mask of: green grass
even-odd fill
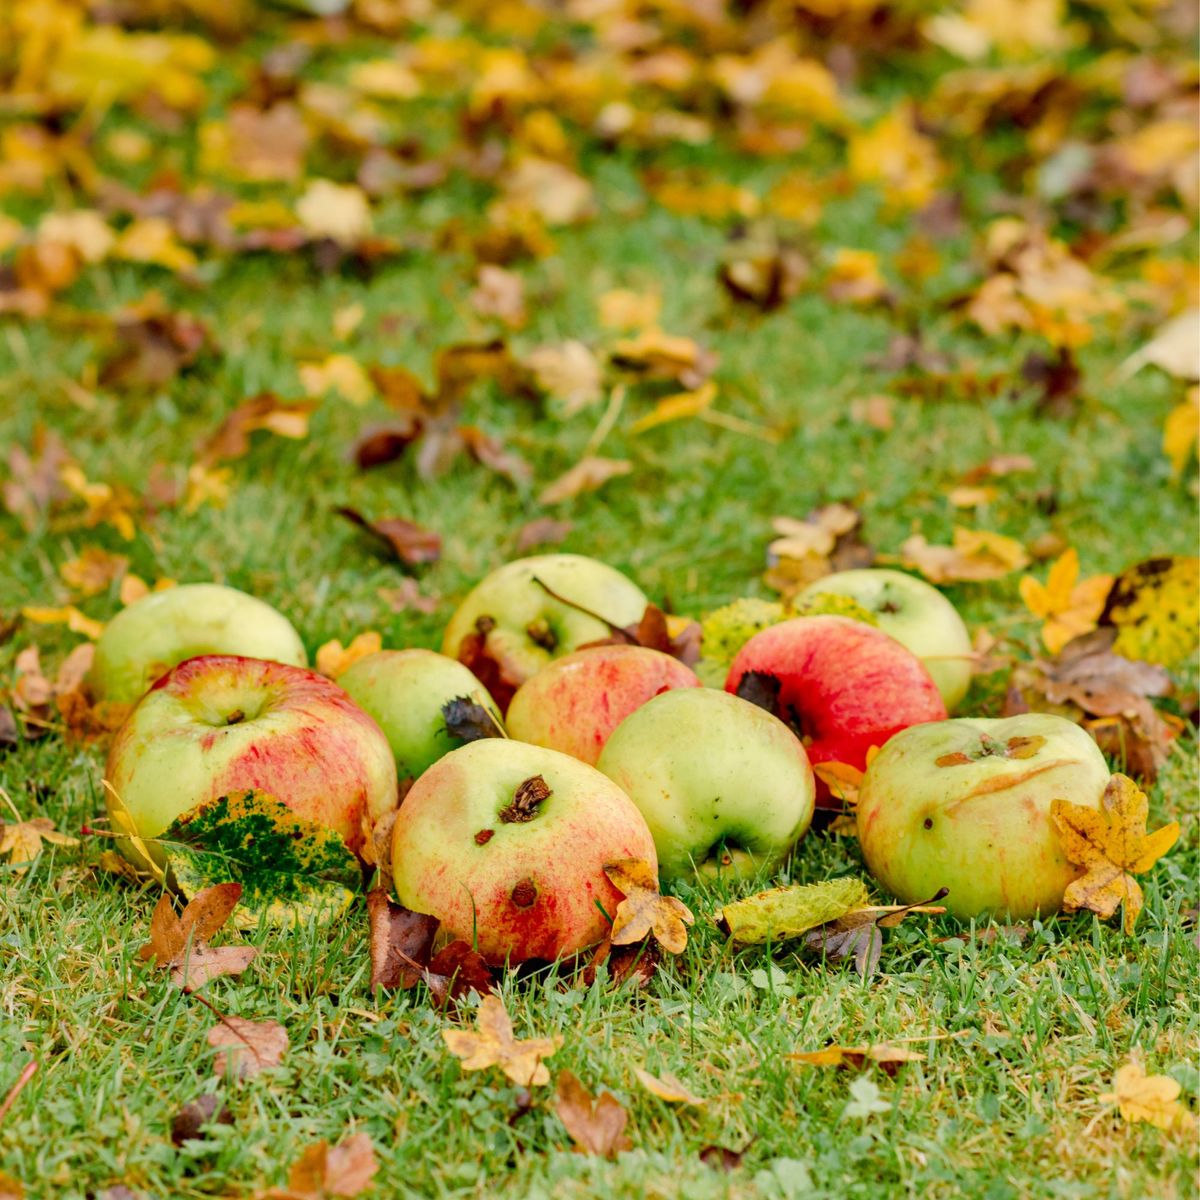
[[[292,1043],[282,1067],[241,1084],[213,1077],[209,1013],[136,959],[157,897],[98,869],[101,840],[47,852],[24,874],[0,863],[0,1094],[32,1057],[40,1067],[0,1127],[0,1166],[36,1197],[85,1197],[121,1183],[146,1196],[212,1197],[281,1183],[305,1143],[369,1132],[382,1162],[375,1193],[388,1196],[823,1196],[1130,1197],[1191,1195],[1198,1163],[1193,1135],[1126,1126],[1098,1099],[1132,1051],[1197,1097],[1196,930],[1183,917],[1199,900],[1194,739],[1184,737],[1152,795],[1152,820],[1184,819],[1182,843],[1146,878],[1147,907],[1134,938],[1085,914],[1034,925],[1024,945],[976,939],[951,920],[915,918],[889,936],[878,977],[866,982],[781,946],[733,951],[709,922],[719,896],[679,889],[699,918],[687,950],[638,997],[554,975],[503,984],[521,1035],[563,1035],[552,1069],[571,1068],[592,1091],[610,1088],[629,1109],[634,1150],[609,1163],[574,1155],[545,1089],[526,1114],[498,1073],[464,1074],[448,1055],[422,993],[371,994],[364,906],[331,928],[247,934],[260,955],[240,980],[220,979],[205,992],[225,1013],[284,1022]],[[885,434],[852,423],[849,400],[889,388],[869,362],[897,329],[885,312],[833,304],[815,287],[771,317],[731,310],[714,279],[725,231],[642,202],[634,155],[624,151],[590,164],[601,208],[591,225],[555,232],[556,254],[519,268],[536,303],[515,344],[597,335],[595,297],[612,286],[662,289],[664,326],[719,351],[720,408],[784,433],[778,445],[688,421],[635,438],[624,431],[650,405],[651,389],[634,388],[601,453],[634,461],[635,473],[561,509],[575,525],[562,548],[606,559],[682,612],[698,612],[760,588],[770,518],[840,499],[862,508],[867,539],[887,554],[914,530],[944,541],[957,521],[1029,540],[1055,530],[1078,548],[1088,575],[1158,554],[1194,551],[1195,486],[1172,483],[1160,450],[1161,426],[1180,389],[1152,370],[1120,382],[1114,372],[1131,345],[1107,332],[1084,351],[1085,397],[1075,418],[1049,421],[1020,393],[986,401],[896,402],[896,428]],[[434,645],[456,601],[476,577],[513,556],[518,528],[540,514],[536,491],[577,460],[601,415],[597,408],[568,420],[482,387],[469,415],[531,459],[538,484],[522,492],[465,461],[439,481],[420,480],[409,460],[361,475],[345,459],[358,428],[387,414],[327,397],[303,442],[258,436],[224,509],[164,510],[126,544],[110,527],[69,529],[60,517],[28,531],[0,513],[0,613],[71,600],[57,568],[88,544],[123,553],[144,579],[217,580],[253,591],[293,619],[309,647],[376,627],[390,646]],[[478,213],[480,188],[457,181],[424,198],[385,205],[379,228],[413,237],[413,251],[368,278],[318,275],[297,258],[215,260],[198,291],[154,268],[95,267],[65,297],[74,308],[109,311],[152,288],[210,322],[221,349],[155,395],[70,389],[96,359],[96,343],[59,324],[7,322],[0,330],[0,445],[30,442],[39,424],[58,431],[91,478],[142,490],[154,462],[185,470],[197,443],[236,402],[262,389],[298,395],[296,361],[334,351],[332,313],[356,300],[368,314],[347,349],[362,362],[404,363],[426,376],[439,346],[492,332],[469,310],[470,262],[428,250],[428,233],[448,217]],[[24,816],[47,816],[69,832],[101,814],[102,749],[53,736],[0,755],[0,783]],[[431,615],[392,612],[380,595],[401,573],[331,509],[346,502],[373,516],[403,515],[444,532],[444,556],[420,578],[439,606]],[[923,1037],[927,1060],[875,1081],[890,1110],[863,1119],[843,1116],[854,1075],[799,1067],[784,1058],[792,1050]],[[908,229],[865,191],[831,204],[810,239],[819,257],[841,244],[876,249],[888,268]],[[1034,339],[985,339],[930,306],[923,326],[930,340],[993,370],[1015,372]],[[968,619],[1037,645],[1013,578],[949,591]],[[1029,453],[1037,472],[999,481],[999,499],[980,511],[957,515],[943,494],[966,470],[996,453]],[[863,869],[855,843],[813,834],[800,845],[789,877],[803,883]],[[215,1088],[235,1115],[205,1142],[174,1149],[169,1122],[184,1102]],[[632,1066],[676,1073],[709,1103],[677,1112],[639,1089]],[[0,650],[0,679],[31,641],[54,664],[78,638],[26,622]],[[709,147],[680,157],[730,179],[769,179],[764,165]],[[964,237],[948,244],[939,295],[974,279]],[[696,1157],[707,1143],[749,1149],[738,1172],[718,1175]],[[973,691],[966,711],[998,712],[999,682]],[[119,609],[115,589],[82,604],[101,620]]]

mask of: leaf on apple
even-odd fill
[[[1183,660],[1194,652],[1200,639],[1200,557],[1173,556],[1146,560],[1122,571],[1113,582],[1104,602],[1100,623],[1117,629],[1113,651],[1128,658],[1167,666]]]
[[[435,562],[441,555],[441,535],[406,519],[394,517],[369,520],[356,510],[347,506],[339,506],[333,511],[384,542],[399,561],[410,567]]]
[[[618,904],[610,934],[613,946],[629,945],[640,941],[652,933],[662,948],[671,954],[681,954],[687,945],[687,926],[694,923],[694,915],[678,898],[661,895],[656,873],[649,863],[639,859],[626,859],[604,866],[605,873],[614,886],[626,897]]]
[[[1121,1117],[1130,1124],[1147,1123],[1165,1130],[1188,1130],[1195,1126],[1196,1118],[1179,1099],[1182,1089],[1178,1081],[1168,1076],[1147,1074],[1142,1064],[1135,1059],[1123,1065],[1116,1073],[1112,1092],[1099,1096],[1100,1103],[1117,1106]]]
[[[895,1076],[901,1066],[908,1062],[925,1060],[926,1055],[902,1046],[881,1043],[851,1048],[833,1044],[817,1051],[797,1052],[786,1055],[786,1059],[807,1065],[859,1071],[866,1065],[875,1065],[891,1077]]]
[[[222,883],[199,890],[180,915],[176,915],[170,895],[164,890],[152,915],[149,941],[137,953],[143,961],[154,960],[158,966],[170,968],[172,982],[191,991],[197,990],[211,979],[224,975],[239,975],[257,955],[256,948],[247,946],[210,947],[209,941],[231,916],[243,892],[239,883]]]
[[[307,1146],[290,1170],[287,1188],[272,1188],[255,1193],[255,1200],[327,1200],[331,1197],[354,1198],[367,1189],[379,1168],[372,1141],[367,1133],[356,1133],[333,1147],[323,1140]]]
[[[241,906],[235,923],[247,928],[263,920],[272,925],[292,925],[316,916],[329,921],[348,909],[362,876],[356,858],[336,832],[317,822],[298,817],[275,797],[256,790],[203,802],[180,816],[154,842],[167,857],[169,870],[182,894],[192,895],[213,884],[232,881],[242,885]]]
[[[506,738],[507,734],[487,708],[467,696],[459,696],[448,701],[441,707],[447,735],[464,743],[490,738]]]
[[[1103,794],[1099,811],[1058,798],[1051,802],[1051,817],[1057,828],[1067,860],[1083,868],[1083,873],[1066,888],[1063,905],[1069,911],[1088,909],[1106,920],[1123,904],[1125,932],[1131,935],[1144,902],[1141,888],[1132,875],[1146,872],[1173,846],[1181,831],[1176,820],[1147,835],[1148,799],[1127,775],[1113,774]]]
[[[513,1082],[522,1087],[549,1084],[550,1074],[542,1061],[557,1052],[563,1043],[560,1036],[519,1040],[514,1037],[512,1022],[502,999],[495,994],[483,997],[476,1019],[476,1030],[444,1029],[442,1035],[449,1052],[461,1061],[462,1070],[474,1071],[496,1066]]]
[[[267,1068],[279,1065],[289,1045],[287,1030],[277,1020],[255,1021],[237,1017],[221,1015],[221,1022],[208,1031],[207,1038],[209,1045],[220,1050],[214,1059],[214,1071],[222,1076],[230,1067],[237,1078],[242,1079],[256,1075]]]
[[[794,938],[868,903],[869,893],[861,880],[848,876],[810,885],[795,885],[767,890],[727,905],[721,911],[721,925],[735,941],[744,944],[757,944]]]
[[[556,1089],[555,1110],[573,1140],[576,1152],[604,1157],[613,1157],[622,1151],[630,1149],[632,1144],[625,1133],[628,1121],[628,1112],[610,1092],[605,1091],[596,1096],[591,1095],[572,1072],[565,1070],[560,1073]]]

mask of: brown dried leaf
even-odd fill
[[[633,470],[633,464],[626,460],[617,460],[596,456],[588,456],[582,459],[562,475],[545,487],[539,496],[539,503],[546,505],[557,505],[585,493],[596,491],[611,479],[630,474]]]
[[[263,392],[245,401],[228,414],[216,431],[203,442],[198,451],[198,462],[206,466],[243,457],[250,449],[250,437],[253,432],[263,430],[288,439],[304,439],[308,434],[309,415],[319,406],[319,401],[312,399],[284,402],[272,392]]]
[[[467,451],[477,462],[519,486],[529,482],[532,476],[532,468],[523,458],[506,448],[500,440],[471,425],[459,425],[456,433]]]
[[[434,562],[441,556],[441,535],[403,518],[381,518],[372,522],[356,510],[342,505],[333,511],[383,541],[400,561],[410,566]]]
[[[287,1188],[273,1188],[256,1194],[259,1200],[328,1200],[332,1197],[355,1198],[367,1189],[379,1169],[372,1141],[367,1133],[357,1133],[333,1147],[323,1140],[307,1146],[289,1172],[289,1182]]]
[[[537,547],[558,545],[566,538],[573,528],[573,523],[549,517],[541,517],[528,522],[520,528],[517,535],[515,548],[517,555],[522,555]]]
[[[207,942],[226,922],[240,899],[242,889],[239,883],[223,883],[202,890],[189,902],[180,915],[176,915],[170,894],[163,892],[152,916],[149,941],[140,948],[138,954],[143,961],[154,959],[159,967],[170,967],[173,984],[194,990],[212,979],[226,974],[239,975],[257,955],[255,948],[248,946],[210,947]]]
[[[285,1028],[275,1020],[253,1021],[228,1015],[207,1033],[207,1042],[219,1051],[214,1060],[214,1072],[224,1074],[229,1067],[238,1079],[249,1078],[267,1068],[279,1065],[289,1045],[289,1038]]]
[[[614,1157],[622,1151],[630,1149],[632,1144],[625,1134],[629,1114],[612,1094],[606,1091],[593,1098],[572,1072],[565,1070],[560,1073],[556,1089],[555,1110],[573,1140],[576,1152],[604,1157]]]
[[[392,901],[384,890],[377,888],[368,893],[367,904],[370,927],[371,988],[410,988],[423,977],[422,969],[428,966],[434,938],[439,924],[437,918],[412,911]]]
[[[7,460],[9,477],[3,483],[2,494],[5,507],[29,531],[33,529],[38,518],[67,496],[67,491],[60,479],[61,468],[72,460],[57,433],[47,430],[39,424],[35,430],[30,452],[14,442],[8,451]]]
[[[615,913],[610,938],[614,947],[638,943],[652,933],[663,949],[672,954],[681,954],[687,945],[687,926],[694,923],[694,915],[678,898],[661,895],[658,889],[658,878],[649,863],[639,859],[626,859],[605,866],[605,873],[613,884],[624,896]]]
[[[178,1148],[186,1142],[203,1140],[205,1129],[217,1124],[234,1125],[234,1116],[230,1109],[223,1104],[220,1095],[209,1093],[187,1102],[173,1118],[171,1124],[171,1141]]]

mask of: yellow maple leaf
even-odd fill
[[[1174,1079],[1161,1075],[1147,1075],[1140,1062],[1131,1060],[1120,1068],[1114,1077],[1113,1092],[1100,1095],[1101,1103],[1116,1104],[1123,1119],[1130,1123],[1148,1123],[1165,1130],[1192,1127],[1195,1118],[1179,1100],[1181,1085]]]
[[[673,954],[682,954],[687,942],[687,925],[694,923],[694,916],[683,902],[674,897],[664,896],[659,892],[657,875],[647,862],[639,859],[626,859],[605,866],[605,872],[611,882],[626,897],[617,905],[610,936],[613,945],[628,945],[639,941],[652,933],[663,949]]]
[[[316,655],[316,671],[335,679],[347,670],[353,664],[363,658],[379,652],[382,648],[382,636],[378,631],[370,630],[359,634],[345,647],[340,640],[334,639],[325,643],[318,648]]]
[[[227,467],[211,467],[198,461],[189,467],[183,504],[184,513],[190,514],[207,504],[218,509],[224,509],[228,502],[232,477],[232,469]]]
[[[125,540],[133,540],[136,530],[132,512],[134,499],[124,487],[89,481],[77,465],[68,462],[59,472],[60,480],[76,497],[83,501],[87,509],[84,519],[86,525],[93,528],[103,522],[112,525]]]
[[[661,294],[654,292],[639,293],[630,289],[619,288],[608,291],[600,295],[597,302],[600,324],[606,328],[624,330],[639,330],[657,327],[662,301]]]
[[[1040,635],[1050,653],[1057,653],[1071,640],[1095,628],[1112,585],[1112,575],[1098,575],[1079,581],[1079,559],[1076,549],[1070,546],[1053,564],[1044,585],[1030,575],[1022,576],[1019,587],[1021,599],[1032,613],[1045,621]]]
[[[71,631],[82,634],[90,640],[96,641],[104,631],[104,623],[88,617],[75,606],[54,607],[26,606],[21,609],[22,616],[31,621],[42,624],[66,624]]]
[[[1163,452],[1171,463],[1173,480],[1177,481],[1181,476],[1200,438],[1200,387],[1194,386],[1188,389],[1187,398],[1169,412],[1164,424],[1162,444]]]
[[[297,371],[307,396],[321,396],[328,392],[334,392],[357,406],[366,405],[375,394],[375,388],[363,367],[352,357],[346,354],[334,353],[321,361],[302,364]],[[304,431],[300,436],[307,434],[307,414],[305,414]],[[283,436],[296,436],[289,433]]]
[[[955,526],[951,546],[932,545],[920,534],[909,538],[901,545],[901,557],[904,564],[918,571],[933,583],[964,582],[982,582],[1001,578],[1029,564],[1029,555],[1021,543],[1012,538],[997,533]]]
[[[1083,868],[1083,873],[1068,886],[1063,897],[1067,912],[1086,908],[1107,920],[1123,903],[1125,933],[1131,934],[1144,902],[1142,891],[1133,874],[1146,872],[1176,841],[1181,830],[1177,820],[1147,835],[1148,799],[1129,777],[1115,773],[1107,785],[1098,810],[1061,799],[1052,800],[1051,817],[1058,830],[1063,850],[1068,861]]]
[[[706,1101],[702,1098],[697,1096],[681,1081],[673,1074],[664,1071],[660,1076],[656,1076],[642,1068],[634,1067],[634,1074],[645,1089],[658,1098],[670,1103],[695,1106],[703,1106]]]
[[[933,141],[919,132],[910,105],[900,105],[870,129],[851,135],[848,152],[848,166],[852,178],[861,183],[878,183],[885,189],[888,203],[906,207],[920,207],[931,200],[944,173],[944,167],[939,158]]]
[[[78,844],[78,839],[54,830],[54,823],[47,818],[39,817],[13,823],[0,822],[0,857],[7,856],[11,865],[19,872],[25,872],[41,851],[43,841],[66,846]]]
[[[556,1052],[563,1044],[560,1036],[519,1040],[514,1038],[512,1022],[502,1000],[494,995],[488,995],[482,1000],[476,1021],[476,1031],[453,1029],[442,1030],[442,1036],[450,1052],[461,1061],[462,1070],[473,1071],[498,1066],[508,1078],[519,1086],[526,1087],[549,1083],[550,1074],[542,1061]]]

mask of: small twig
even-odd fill
[[[210,1010],[217,1019],[224,1025],[254,1053],[254,1048],[251,1042],[237,1028],[230,1019],[190,985],[185,985],[182,989],[184,994],[197,1000]]]
[[[1,1125],[15,1102],[19,1094],[36,1072],[38,1068],[38,1063],[36,1059],[31,1059],[22,1070],[15,1082],[8,1092],[0,1106],[0,1123]]]

